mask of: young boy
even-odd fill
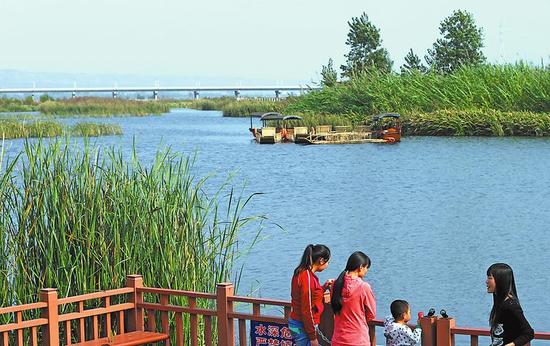
[[[406,324],[411,318],[411,313],[409,303],[403,300],[396,300],[391,303],[390,309],[392,316],[388,316],[385,320],[384,325],[384,334],[386,338],[386,346],[413,346],[421,341],[421,329],[418,321],[415,329],[413,330]]]

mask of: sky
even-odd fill
[[[0,70],[45,72],[211,78],[237,80],[244,85],[253,80],[266,80],[278,85],[293,83],[319,81],[321,68],[331,57],[337,67],[344,63],[348,48],[345,44],[351,18],[366,13],[373,24],[380,29],[383,46],[388,50],[396,71],[404,63],[404,57],[411,48],[422,58],[439,36],[439,23],[456,9],[472,12],[478,26],[483,28],[485,46],[483,50],[489,62],[502,63],[524,60],[538,65],[550,63],[550,0],[453,0],[376,0],[269,0],[194,0],[0,0]]]

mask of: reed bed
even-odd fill
[[[183,100],[176,103],[180,107],[195,109],[200,110],[222,110],[222,107],[228,103],[235,102],[235,98],[225,97],[221,97],[217,98],[205,98],[189,100]]]
[[[2,136],[6,139],[37,137],[53,137],[61,135],[64,129],[62,124],[54,120],[32,120],[28,121],[26,120],[22,121],[13,119],[0,119],[0,136]]]
[[[223,115],[227,117],[245,117],[250,115],[253,113],[277,112],[282,113],[290,101],[289,99],[283,99],[276,101],[261,100],[247,99],[240,99],[239,101],[235,100],[232,102],[225,104],[222,108]]]
[[[101,124],[86,122],[82,122],[76,124],[70,128],[70,132],[71,136],[86,137],[92,137],[112,135],[122,135],[122,130],[120,125],[105,124]]]
[[[505,112],[550,112],[550,70],[522,64],[514,65],[486,65],[475,67],[465,67],[450,75],[441,75],[433,73],[425,74],[418,73],[398,75],[373,72],[362,75],[346,82],[340,83],[333,87],[326,87],[321,90],[308,93],[289,105],[285,112],[311,112],[329,114],[353,113],[368,114],[387,112],[424,112],[428,113],[443,109],[467,110],[472,109],[490,109]]]
[[[209,98],[186,101],[182,103],[184,107],[201,110],[218,110],[222,111],[224,116],[231,117],[246,117],[253,113],[264,112],[283,112],[287,105],[292,102],[291,98],[280,99],[276,101],[257,99],[245,99],[247,98],[238,99],[227,97],[220,98]]]
[[[405,134],[410,135],[451,136],[550,136],[550,113],[516,112],[504,112],[496,110],[476,109],[478,110],[440,110],[429,113],[411,113],[403,115],[403,129]]]
[[[119,124],[104,124],[85,122],[81,122],[71,126],[66,126],[59,122],[53,119],[49,120],[42,120],[35,117],[30,118],[18,118],[14,119],[4,118],[0,118],[0,136],[6,139],[27,138],[32,138],[55,137],[65,135],[80,137],[118,135],[122,135],[122,130]]]
[[[0,203],[0,236],[6,245],[1,261],[2,306],[34,301],[39,287],[57,287],[61,297],[120,287],[128,273],[141,273],[148,286],[209,292],[214,292],[216,283],[228,280],[233,273],[233,264],[240,252],[237,235],[244,227],[250,233],[250,239],[257,239],[261,217],[245,216],[245,209],[250,198],[234,193],[232,186],[224,184],[212,193],[207,193],[207,179],[198,179],[192,174],[193,161],[167,149],[158,151],[151,165],[142,164],[134,151],[130,158],[125,158],[120,149],[110,148],[105,151],[91,147],[85,140],[84,147],[72,144],[67,140],[53,140],[47,145],[41,141],[26,143],[22,152],[10,162],[5,163],[0,174],[2,199]],[[6,285],[7,276],[11,277],[11,284]]]
[[[169,112],[170,108],[168,104],[162,102],[144,101],[90,97],[82,97],[78,98],[55,101],[50,100],[39,104],[39,111],[44,114],[48,115],[67,116],[75,117],[76,116],[137,116],[158,115]]]
[[[29,112],[37,110],[37,103],[32,100],[32,98],[21,99],[7,98],[0,98],[0,112]]]

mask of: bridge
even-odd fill
[[[160,92],[192,92],[196,100],[202,92],[233,92],[236,98],[240,97],[241,92],[246,91],[274,91],[275,98],[279,98],[283,91],[297,91],[301,93],[307,91],[320,89],[319,87],[303,86],[215,86],[211,87],[207,86],[196,86],[192,87],[186,86],[162,87],[158,86],[150,87],[120,87],[116,86],[112,87],[71,87],[31,88],[0,88],[0,94],[29,94],[33,97],[38,94],[57,93],[70,93],[74,99],[80,93],[111,93],[112,97],[116,99],[120,92],[151,92],[155,101],[158,97]]]

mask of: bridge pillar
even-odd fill
[[[275,90],[275,98],[278,99],[280,98],[281,91],[279,90]]]
[[[240,92],[239,90],[235,90],[234,93],[236,99],[239,100],[240,98]]]
[[[154,100],[158,100],[158,91],[156,90],[154,91],[153,92],[153,96]]]
[[[199,93],[196,89],[194,92],[193,90],[193,96],[195,100],[199,98]]]
[[[113,90],[112,95],[115,100],[117,97],[118,92],[115,90]]]
[[[72,98],[76,98],[76,91],[73,91],[72,94]]]

